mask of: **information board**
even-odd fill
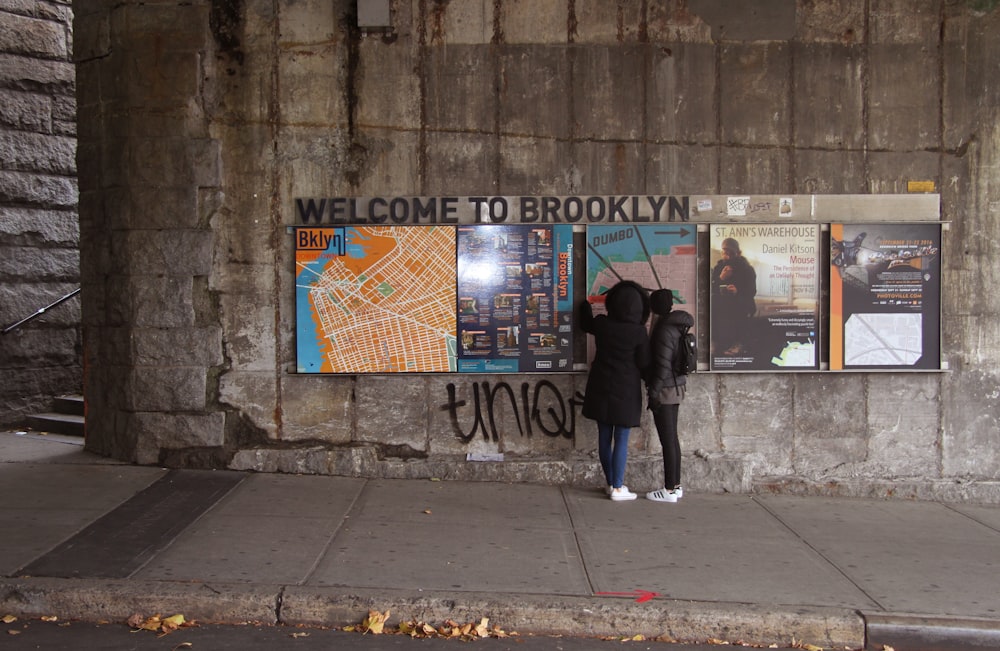
[[[491,225],[486,226],[459,226],[457,230],[457,305],[459,342],[458,367],[459,372],[493,372],[572,371],[573,245],[572,225]]]

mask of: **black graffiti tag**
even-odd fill
[[[440,409],[449,411],[454,435],[465,443],[470,443],[480,432],[486,441],[499,442],[501,433],[497,425],[497,415],[504,405],[508,405],[514,415],[519,436],[533,437],[535,426],[547,436],[555,438],[560,436],[571,440],[575,438],[575,425],[576,407],[582,403],[582,395],[578,392],[567,401],[553,383],[547,380],[542,380],[535,383],[533,392],[528,381],[521,384],[519,402],[512,387],[504,381],[492,385],[488,382],[473,382],[472,387],[472,427],[467,433],[460,422],[459,409],[467,406],[467,401],[457,399],[456,387],[452,382],[447,385],[448,400]]]

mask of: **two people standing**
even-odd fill
[[[693,325],[693,318],[685,311],[672,312],[673,298],[670,290],[657,290],[650,296],[644,288],[632,281],[621,281],[611,288],[605,296],[606,315],[594,316],[589,302],[580,303],[578,318],[581,329],[595,337],[595,355],[587,382],[582,412],[583,416],[597,421],[599,458],[610,498],[616,501],[634,500],[638,496],[624,484],[630,429],[640,424],[642,412],[642,387],[645,379],[649,402],[663,450],[665,473],[664,488],[648,493],[647,498],[655,501],[676,502],[683,492],[680,486],[680,449],[677,434],[677,420],[679,405],[684,395],[686,376],[673,375],[673,362],[681,337],[681,327]],[[651,310],[658,315],[650,339],[645,325]]]

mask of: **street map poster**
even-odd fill
[[[453,227],[429,226],[350,226],[339,228],[315,227],[295,229],[297,373],[352,373],[447,372],[456,370],[455,275],[455,231]]]
[[[820,287],[819,276],[820,227],[816,224],[727,224],[710,225],[710,262],[711,268],[709,321],[711,338],[710,369],[720,371],[778,371],[815,370],[819,368],[818,352]]]
[[[697,232],[694,226],[686,224],[645,224],[641,225],[588,225],[586,234],[587,244],[587,300],[592,304],[595,315],[605,313],[604,294],[620,280],[632,280],[651,292],[659,289],[670,289],[673,295],[675,310],[685,310],[696,318],[697,274]],[[588,341],[588,356],[593,357],[593,340]],[[691,328],[693,333],[697,330],[697,324]]]
[[[458,367],[459,372],[488,373],[573,371],[572,347],[573,225],[469,225],[457,227],[457,303],[459,340]]]
[[[831,224],[830,355],[830,370],[868,369],[931,370],[940,368],[940,267],[941,223],[917,223],[859,224]]]

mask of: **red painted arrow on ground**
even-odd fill
[[[643,590],[634,590],[630,592],[599,592],[594,594],[598,596],[636,596],[636,603],[643,603],[651,600],[656,597],[661,596],[660,593]]]

